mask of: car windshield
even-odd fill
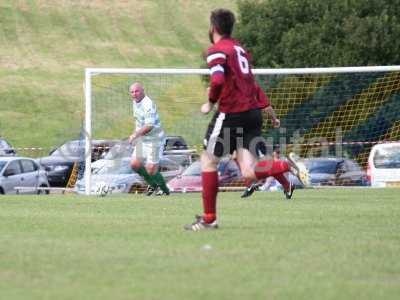
[[[305,163],[310,173],[319,173],[332,174],[336,174],[336,171],[337,161],[331,160],[306,160]]]
[[[83,141],[72,141],[74,142],[69,142],[63,145],[54,151],[51,155],[52,156],[62,156],[77,157],[84,156],[84,153],[85,145]]]
[[[391,169],[396,168],[400,168],[400,146],[396,145],[391,145],[391,146],[380,148],[376,151],[373,161],[376,168],[386,168]]]
[[[130,165],[130,162],[127,160],[124,160],[120,161],[116,161],[116,163],[112,165],[103,167],[96,172],[96,174],[107,175],[127,174],[131,174],[134,173]]]
[[[171,150],[180,150],[187,149],[187,146],[184,140],[180,137],[168,137],[164,146],[164,150],[166,151]]]
[[[185,170],[182,174],[182,176],[200,176],[201,174],[201,169],[200,162],[198,161],[196,161]]]
[[[129,157],[132,155],[133,150],[133,146],[130,144],[126,142],[122,142],[113,146],[105,155],[104,158],[105,159],[111,160],[120,158]]]
[[[10,147],[8,143],[4,140],[0,140],[0,149],[8,149]]]
[[[359,165],[354,161],[350,160],[346,160],[347,169],[352,172],[354,171],[355,172],[361,172],[361,169]]]
[[[0,173],[6,164],[6,162],[4,161],[0,161]]]

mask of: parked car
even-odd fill
[[[95,171],[91,178],[91,194],[96,194],[96,187],[100,185],[106,185],[108,190],[112,193],[125,193],[142,192],[146,189],[147,185],[143,180],[143,178],[132,169],[130,165],[130,158],[126,158],[119,160],[114,160],[114,165],[109,165]],[[173,160],[163,157],[160,161],[160,171],[166,181],[170,180],[183,172],[184,168]],[[78,180],[75,187],[76,192],[81,193],[85,193],[85,181],[83,177],[82,179]]]
[[[188,149],[188,146],[184,138],[180,136],[166,136],[166,139],[164,147],[164,153],[168,152],[167,151],[186,150]]]
[[[116,142],[110,150],[104,153],[101,158],[111,160],[125,157],[129,157],[132,155],[134,148],[131,143],[129,143],[127,139]],[[182,153],[178,150],[188,150],[188,147],[183,137],[179,136],[166,136],[163,152],[165,154],[169,154],[170,151],[173,154]]]
[[[49,185],[45,170],[37,163],[33,159],[24,157],[0,157],[0,194],[33,193],[48,193],[48,191],[38,189],[38,187],[47,188]],[[15,189],[17,187],[22,187],[19,190]]]
[[[14,156],[16,155],[16,151],[15,150],[5,139],[1,138],[0,139],[0,156]]]
[[[351,159],[332,157],[334,158],[322,158],[308,158],[303,160],[310,174],[310,182],[312,186],[363,186],[368,184],[366,172],[361,169],[357,162]],[[302,187],[302,185],[298,179],[290,173],[289,178],[297,187]]]
[[[191,164],[196,157],[196,151],[188,149],[186,142],[183,137],[179,136],[167,136],[165,141],[163,155],[171,160],[173,160],[178,164],[186,167]],[[92,172],[95,172],[100,169],[106,166],[113,166],[119,160],[126,158],[130,158],[133,152],[134,148],[126,139],[115,144],[108,152],[104,154],[102,158],[92,163]]]
[[[368,160],[368,166],[367,170],[368,178],[370,182],[372,187],[379,187],[400,186],[400,143],[384,143],[372,146]]]
[[[84,168],[85,156],[85,142],[80,140],[74,140],[65,143],[51,152],[47,157],[38,158],[37,161],[45,168],[48,173],[48,179],[51,187],[66,187],[67,184],[73,169],[74,163],[78,163],[80,168]],[[109,151],[109,149],[118,142],[115,140],[92,140],[92,161],[99,159],[103,153]]]
[[[172,193],[173,192],[202,192],[201,175],[201,168],[200,161],[195,161],[180,175],[169,181],[168,185]],[[241,174],[239,167],[235,161],[228,158],[223,158],[219,163],[217,167],[218,168],[219,182],[219,187],[234,186],[244,186]]]

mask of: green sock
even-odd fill
[[[169,191],[169,190],[163,177],[160,172],[157,172],[151,176],[151,179],[160,187],[163,192],[168,193]]]
[[[151,186],[155,188],[157,186],[157,182],[154,181],[152,177],[147,172],[144,166],[142,166],[137,170],[136,171],[137,173],[142,176],[146,183],[147,183]]]

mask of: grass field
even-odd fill
[[[193,233],[183,231],[182,225],[192,220],[193,215],[201,211],[200,194],[179,194],[165,198],[147,197],[139,195],[110,196],[105,198],[51,195],[47,196],[9,196],[0,198],[0,298],[5,299],[319,299],[398,299],[400,292],[400,212],[399,189],[327,189],[321,190],[299,190],[292,201],[283,200],[281,193],[257,193],[249,200],[241,200],[238,193],[221,193],[219,204],[221,229],[214,231]]]

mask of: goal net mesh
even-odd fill
[[[272,128],[270,120],[265,116],[263,135],[271,149],[279,144],[282,155],[294,150],[302,157],[345,157],[353,160],[365,169],[369,152],[374,144],[386,141],[400,141],[400,72],[375,72],[315,73],[289,75],[263,74],[261,70],[254,70],[255,76],[259,84],[268,96],[281,122],[280,129]],[[189,74],[164,74],[161,70],[159,74],[119,74],[97,73],[91,77],[92,125],[92,139],[120,139],[127,138],[133,130],[132,105],[128,89],[133,82],[139,82],[143,84],[146,93],[156,103],[166,135],[180,135],[186,140],[189,146],[200,151],[207,124],[211,117],[202,115],[199,111],[200,106],[207,98],[206,90],[208,77],[204,72]]]
[[[398,141],[400,137],[400,72],[379,73],[347,73],[323,75],[319,74],[308,75],[258,76],[259,81],[268,95],[281,121],[281,129],[272,129],[269,122],[265,122],[264,134],[274,138],[274,143],[286,144],[288,150],[294,150],[303,157],[314,157],[325,156],[346,157],[358,161],[361,166],[365,167],[370,149],[374,144],[386,141]]]
[[[93,77],[92,82],[92,138],[126,138],[132,133],[134,126],[132,103],[128,90],[130,85],[135,82],[139,82],[143,85],[145,92],[155,103],[160,116],[162,125],[167,135],[179,135],[185,138],[188,144],[194,147],[201,144],[203,137],[202,135],[209,118],[204,118],[199,111],[199,106],[206,99],[205,86],[199,75],[179,75],[161,74],[143,75],[139,74],[125,75],[115,75],[105,74]]]

